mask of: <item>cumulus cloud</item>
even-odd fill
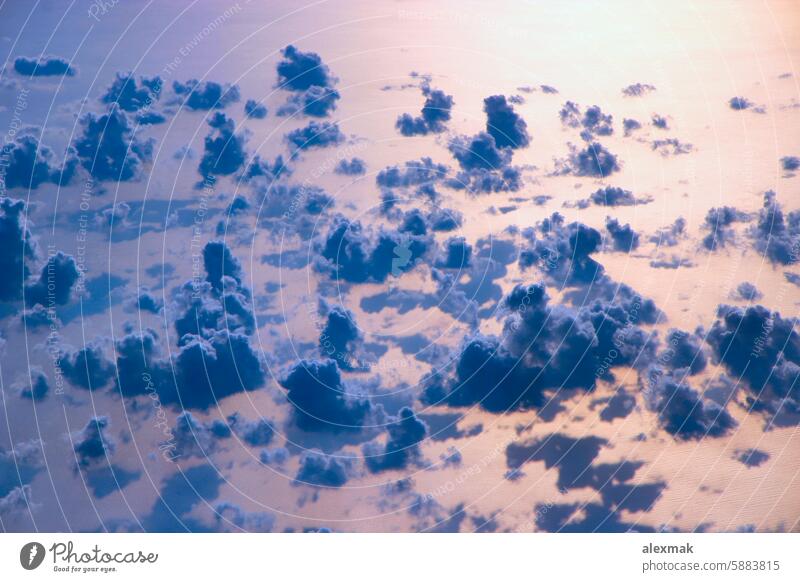
[[[16,383],[14,387],[21,397],[29,400],[40,401],[46,397],[50,388],[47,376],[40,367],[31,367],[27,378]]]
[[[96,179],[112,181],[128,181],[140,178],[143,167],[152,158],[153,140],[142,141],[137,138],[130,120],[119,107],[113,104],[108,113],[98,116],[88,112],[81,120],[83,133],[75,144],[78,157],[86,170]]]
[[[616,156],[597,142],[589,143],[583,150],[570,145],[570,153],[566,158],[556,161],[556,174],[571,174],[577,176],[594,177],[601,178],[609,176],[622,169]]]
[[[110,422],[106,416],[92,417],[80,432],[74,438],[74,449],[76,461],[79,468],[85,469],[93,467],[106,460],[115,452],[116,442],[105,434]]]
[[[736,300],[752,302],[761,299],[763,295],[756,286],[749,282],[746,281],[739,284],[735,290],[730,293],[730,297]]]
[[[760,305],[741,307],[719,305],[717,314],[718,318],[708,332],[707,340],[712,349],[715,362],[724,365],[730,374],[745,381],[748,407],[754,410],[777,414],[781,412],[800,414],[800,336],[796,330],[797,321],[792,318],[783,318],[780,314]]]
[[[367,467],[370,472],[376,473],[388,470],[404,469],[411,460],[419,456],[419,444],[425,437],[428,431],[427,425],[415,415],[412,409],[405,407],[400,410],[397,417],[387,426],[388,438],[383,448],[373,442],[365,445],[363,450]]]
[[[417,160],[406,161],[403,165],[389,166],[380,171],[376,176],[376,185],[386,188],[401,188],[431,184],[441,180],[447,176],[449,169],[446,165],[435,163],[430,157],[424,157]]]
[[[115,369],[112,362],[107,359],[101,346],[95,343],[88,343],[85,347],[75,352],[61,352],[59,361],[63,375],[73,385],[90,390],[95,390],[105,387],[114,377]]]
[[[497,148],[508,148],[515,149],[525,147],[530,143],[530,136],[527,130],[527,124],[515,111],[511,104],[507,102],[505,96],[495,95],[484,99],[484,111],[487,115],[486,132],[493,137]]]
[[[223,113],[217,111],[208,121],[211,130],[204,140],[205,148],[204,153],[198,168],[199,172],[207,179],[212,178],[217,175],[231,175],[238,171],[244,164],[246,158],[245,149],[245,135],[235,133],[235,123]]]
[[[640,122],[634,119],[630,118],[623,118],[623,124],[624,136],[628,137],[635,131],[641,129],[642,126]]]
[[[775,264],[790,265],[796,263],[800,254],[800,210],[793,211],[785,215],[781,206],[777,201],[776,193],[769,191],[764,194],[763,208],[759,211],[757,222],[749,231],[755,249]]]
[[[179,96],[183,97],[181,104],[192,110],[208,111],[214,109],[222,109],[240,100],[240,93],[237,85],[223,84],[211,81],[199,81],[193,78],[185,83],[173,81],[173,91]]]
[[[254,100],[250,99],[245,102],[244,109],[246,116],[252,119],[263,119],[267,117],[268,111],[266,106]]]
[[[637,82],[637,83],[629,85],[622,89],[623,95],[627,97],[637,97],[645,95],[656,90],[655,86],[650,84]]]
[[[40,304],[47,307],[52,307],[56,305],[64,305],[68,303],[71,297],[72,289],[79,279],[81,275],[74,257],[59,251],[50,257],[43,267],[38,281],[26,286],[25,291],[25,299],[29,306]]]
[[[736,96],[731,98],[728,103],[729,107],[734,110],[743,110],[751,108],[753,104],[749,99],[740,96]]]
[[[26,76],[74,76],[76,73],[76,69],[70,65],[66,59],[55,56],[44,56],[37,58],[32,58],[21,56],[14,59],[14,69],[18,74]]]
[[[440,133],[446,129],[446,123],[451,119],[451,111],[454,104],[454,98],[437,89],[431,89],[428,84],[422,84],[422,94],[426,98],[420,116],[414,117],[407,113],[401,115],[396,121],[395,126],[403,136],[424,135],[430,133]]]
[[[711,208],[706,215],[703,226],[709,233],[702,239],[702,245],[708,250],[713,251],[726,245],[733,242],[735,237],[731,227],[734,223],[743,222],[749,219],[748,215],[732,207],[725,206],[719,207]]]
[[[509,147],[499,148],[496,144],[495,139],[491,134],[483,132],[471,137],[465,136],[458,136],[451,139],[448,148],[459,163],[462,170],[446,182],[449,186],[456,189],[463,189],[475,193],[489,193],[505,191],[518,191],[522,185],[521,169],[510,165],[513,150]]]
[[[670,247],[677,246],[682,239],[686,237],[686,220],[682,217],[678,217],[674,223],[666,227],[660,228],[655,234],[651,235],[649,241],[659,246],[665,246]]]
[[[163,80],[157,76],[150,78],[140,76],[138,84],[132,72],[122,73],[118,72],[113,83],[101,98],[102,102],[108,104],[116,104],[123,110],[129,112],[136,112],[151,106],[160,99],[163,84]]]
[[[360,158],[355,157],[349,160],[345,159],[340,160],[334,169],[334,173],[341,175],[352,176],[362,175],[366,173],[366,162]]]
[[[690,153],[694,150],[694,146],[689,143],[682,142],[676,138],[667,138],[665,139],[656,139],[651,142],[651,149],[657,152],[664,157],[667,157],[671,155],[681,155]]]
[[[636,198],[631,191],[618,187],[607,186],[599,189],[590,195],[589,200],[594,204],[600,206],[607,206],[611,207],[618,206],[632,206],[638,204],[647,204],[654,200],[650,197]]]
[[[616,218],[606,217],[606,229],[610,236],[613,250],[623,252],[630,252],[638,248],[640,239],[639,234],[634,231],[630,224],[621,225]]]
[[[347,483],[353,462],[350,458],[327,455],[319,451],[309,451],[302,454],[299,469],[294,481],[295,484],[329,488],[339,488]]]
[[[287,397],[293,407],[295,422],[300,429],[310,432],[321,431],[336,432],[360,430],[372,408],[369,402],[349,393],[348,388],[343,383],[338,366],[334,360],[303,360],[296,364],[280,382],[286,391]]]
[[[53,151],[48,147],[40,143],[35,136],[27,134],[18,136],[13,140],[5,142],[0,149],[0,159],[3,163],[0,173],[0,185],[4,185],[6,189],[16,188],[35,189],[43,184],[50,183],[62,186],[68,184],[74,177],[78,162],[74,151],[70,148],[66,153],[63,161],[59,164]]]
[[[609,114],[604,114],[599,106],[592,106],[588,108],[582,114],[580,106],[573,102],[567,101],[559,112],[559,115],[563,126],[574,128],[581,128],[581,138],[588,142],[596,137],[603,136],[608,136],[613,134],[613,116]]]
[[[284,88],[294,91],[304,91],[313,86],[326,87],[332,85],[334,81],[329,69],[322,61],[321,57],[317,53],[309,52],[302,52],[292,45],[288,45],[281,52],[283,59],[278,63],[277,70],[279,83]]]
[[[342,144],[345,140],[345,136],[341,131],[338,124],[329,122],[318,122],[312,121],[307,126],[293,130],[286,134],[285,138],[287,142],[295,147],[293,155],[300,151],[305,149],[324,148]]]

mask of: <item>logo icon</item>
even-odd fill
[[[33,570],[40,566],[45,557],[45,549],[43,545],[37,542],[29,542],[23,546],[20,552],[20,562],[23,568],[27,570]]]
[[[391,265],[391,276],[398,277],[403,273],[402,269],[411,263],[412,253],[410,246],[410,242],[407,237],[403,237],[399,243],[393,248],[394,256]]]

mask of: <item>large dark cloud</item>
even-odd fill
[[[756,250],[761,253],[774,263],[784,265],[790,265],[798,262],[800,255],[800,210],[793,211],[785,215],[773,191],[769,191],[764,194],[764,203],[762,208],[759,212],[757,222],[749,232]]]
[[[366,466],[370,472],[376,473],[388,470],[404,469],[410,461],[419,455],[419,444],[425,437],[428,431],[427,425],[415,415],[411,408],[403,407],[397,417],[387,426],[388,438],[383,448],[373,443],[364,446],[364,451]]]
[[[334,360],[327,359],[322,361],[312,360],[304,360],[296,364],[282,380],[281,384],[286,391],[287,397],[293,406],[295,422],[300,429],[307,431],[322,431],[335,432],[360,430],[372,408],[369,402],[349,393],[341,378],[340,372]]]
[[[34,135],[27,134],[18,136],[15,140],[4,143],[0,151],[0,185],[4,185],[6,189],[16,188],[35,189],[43,184],[50,183],[58,185],[66,185],[71,181],[77,168],[78,161],[73,150],[69,150],[60,165],[52,149],[40,143]]]
[[[235,123],[221,112],[217,112],[207,121],[212,130],[204,140],[205,148],[202,160],[199,165],[199,172],[207,179],[220,175],[231,175],[238,171],[244,164],[246,158],[245,149],[245,135],[236,133]]]
[[[432,89],[427,84],[423,84],[422,91],[426,99],[420,116],[414,117],[409,114],[402,114],[396,121],[396,127],[404,136],[423,135],[430,133],[440,133],[446,129],[446,123],[451,119],[451,111],[454,104],[453,97],[440,90]]]
[[[134,128],[127,116],[118,106],[112,105],[108,113],[98,116],[89,112],[82,118],[83,134],[74,145],[83,166],[95,179],[113,181],[130,181],[140,177],[144,164],[150,161],[152,154],[153,140],[141,141],[134,133]]]
[[[39,58],[32,58],[21,56],[14,59],[14,69],[18,74],[26,76],[74,76],[76,71],[64,58],[53,56],[43,56]]]
[[[117,73],[114,81],[100,100],[107,104],[116,104],[123,110],[129,112],[136,112],[150,107],[160,98],[163,82],[161,78],[157,76],[151,78],[140,77],[138,84],[132,72],[126,73]]]
[[[173,81],[173,89],[176,94],[184,98],[182,104],[192,110],[208,111],[214,109],[222,109],[233,103],[238,102],[240,98],[239,88],[235,85],[223,84],[211,81],[199,81],[193,78],[185,83]]]
[[[748,406],[755,410],[759,410],[774,414],[784,412],[796,414],[800,412],[800,334],[796,331],[797,321],[792,318],[786,318],[760,305],[750,306],[746,308],[720,305],[718,309],[718,318],[708,332],[707,340],[712,349],[715,362],[724,365],[730,374],[745,381]]]

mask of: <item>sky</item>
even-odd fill
[[[311,3],[207,0],[168,2],[0,1],[0,527],[1,531],[266,532],[504,532],[799,531],[800,334],[800,176],[800,12],[795,1],[452,2],[323,0]]]

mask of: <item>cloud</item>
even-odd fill
[[[739,284],[735,290],[730,293],[730,298],[737,300],[751,302],[763,298],[763,294],[758,290],[756,286],[749,282],[746,281]]]
[[[767,191],[764,195],[763,208],[759,211],[757,223],[750,229],[748,233],[752,240],[755,249],[775,264],[788,265],[796,263],[800,254],[800,210],[794,211],[784,215],[781,205],[777,202],[776,195],[773,191]]]
[[[567,158],[556,161],[556,174],[571,174],[576,176],[595,177],[601,178],[606,177],[621,169],[617,157],[599,143],[595,142],[587,145],[585,149],[579,150],[570,144],[570,153]]]
[[[751,108],[754,105],[751,101],[744,97],[737,96],[730,99],[728,103],[729,107],[734,110],[743,110]]]
[[[267,533],[272,531],[275,521],[275,517],[272,513],[266,512],[247,512],[237,505],[227,502],[223,502],[215,505],[214,509],[215,511],[218,528],[226,528],[226,524],[232,524],[237,529],[233,531],[243,531],[253,533]]]
[[[206,504],[218,497],[220,488],[225,481],[216,468],[206,464],[191,467],[167,477],[151,510],[142,520],[141,524],[145,532],[197,532],[210,531],[208,527],[188,516],[200,503]]]
[[[115,374],[114,364],[106,358],[101,346],[96,343],[88,343],[85,347],[75,352],[61,352],[59,358],[62,373],[67,380],[74,385],[89,390],[95,390],[105,387],[113,378]]]
[[[689,143],[685,143],[675,138],[669,138],[665,139],[658,139],[651,142],[651,149],[654,151],[658,151],[663,157],[667,157],[671,155],[681,155],[690,153],[694,150],[694,146]]]
[[[800,336],[795,328],[798,322],[792,318],[783,318],[780,314],[760,305],[741,307],[719,305],[717,312],[718,318],[707,333],[707,340],[712,349],[715,363],[723,364],[730,374],[745,381],[748,408],[773,414],[781,412],[800,413]]]
[[[64,305],[68,303],[71,297],[72,290],[81,275],[74,257],[59,251],[50,257],[42,269],[39,280],[26,286],[25,291],[26,303],[30,306],[40,304],[46,307],[52,307],[56,305]]]
[[[163,84],[163,80],[157,76],[150,78],[140,76],[138,84],[132,72],[124,73],[117,72],[113,83],[101,98],[102,102],[106,104],[116,104],[123,110],[127,112],[135,112],[151,107],[160,97]]]
[[[376,185],[386,188],[396,188],[427,185],[443,179],[447,176],[449,169],[446,165],[434,163],[430,157],[424,157],[417,160],[406,161],[403,166],[388,166],[376,174]]]
[[[727,410],[712,400],[705,400],[685,382],[685,374],[680,370],[650,377],[649,384],[645,392],[645,398],[650,409],[657,413],[659,422],[664,430],[680,439],[701,439],[705,437],[720,437],[725,435],[737,425]]]
[[[50,388],[48,379],[41,367],[30,367],[27,379],[16,383],[14,387],[21,397],[29,400],[40,401],[46,397]]]
[[[38,58],[32,58],[21,56],[14,59],[14,70],[19,74],[25,76],[74,76],[76,73],[76,69],[70,65],[68,61],[60,57],[54,56],[43,56]]]
[[[606,217],[606,229],[609,233],[611,237],[613,250],[623,252],[630,252],[638,248],[640,239],[639,234],[635,232],[629,224],[621,225],[616,218]]]
[[[396,121],[395,126],[403,136],[424,135],[430,133],[440,133],[446,129],[446,123],[451,119],[451,111],[454,104],[453,97],[440,90],[430,88],[428,84],[422,84],[422,92],[426,99],[419,118],[406,113],[401,115]]]
[[[366,173],[366,162],[362,159],[355,157],[349,160],[345,159],[340,160],[334,169],[334,173],[341,175],[352,176],[362,175]]]
[[[695,266],[695,263],[688,258],[682,258],[674,254],[669,258],[663,258],[651,260],[649,264],[651,268],[662,269],[668,269],[675,270],[681,268],[691,268]]]
[[[339,488],[346,484],[349,478],[348,474],[351,468],[352,462],[349,458],[327,455],[319,451],[308,451],[301,456],[299,469],[294,481],[296,485],[307,485],[330,488]]]
[[[230,438],[232,432],[229,424],[217,418],[209,423],[204,423],[199,420],[189,411],[185,411],[177,416],[175,426],[172,431],[175,446],[174,453],[174,458],[195,456],[204,458],[214,453],[217,449],[219,442],[224,439]]]
[[[535,266],[549,277],[561,284],[580,285],[591,283],[603,273],[604,268],[590,256],[599,250],[602,238],[599,232],[579,222],[574,222],[566,225],[563,215],[554,212],[552,215],[524,233],[529,240],[529,247],[520,251],[519,264],[524,269]]]
[[[780,159],[782,169],[787,172],[793,172],[800,169],[800,157],[796,156],[785,156]]]
[[[112,181],[131,181],[139,178],[144,164],[151,160],[153,145],[153,140],[141,141],[135,136],[133,127],[125,113],[118,106],[112,105],[108,113],[98,116],[88,112],[82,119],[83,133],[74,146],[83,167],[96,179]]]
[[[771,456],[766,452],[750,448],[752,449],[739,450],[735,451],[735,459],[749,468],[752,467],[758,467],[767,461]]]
[[[315,85],[301,92],[292,95],[288,98],[286,103],[279,108],[277,112],[277,116],[290,116],[301,113],[313,117],[325,117],[335,110],[340,96],[339,92],[334,89],[327,87],[321,87]]]
[[[320,242],[320,255],[319,266],[323,269],[330,269],[333,276],[349,282],[360,283],[371,281],[383,282],[391,275],[397,277],[415,266],[417,259],[425,255],[432,243],[427,237],[387,231],[382,229],[374,235],[365,232],[360,222],[349,220],[337,215],[333,220],[327,235]]]
[[[0,197],[0,272],[5,273],[0,282],[0,301],[9,301],[21,298],[24,284],[30,273],[28,265],[36,260],[38,253],[36,244],[26,224],[25,207],[24,201],[4,197]]]
[[[90,469],[105,461],[114,454],[116,444],[113,439],[105,435],[106,430],[111,422],[106,416],[92,417],[80,432],[75,435],[74,450],[77,466],[82,469]]]
[[[509,148],[514,149],[526,147],[530,142],[530,136],[527,130],[527,124],[514,110],[503,95],[494,95],[484,99],[484,111],[487,115],[486,132],[493,137],[498,148]]]
[[[318,122],[312,121],[307,126],[293,130],[286,134],[285,138],[288,143],[296,148],[292,155],[294,155],[301,150],[308,149],[329,147],[340,144],[345,141],[345,136],[339,128],[338,124],[329,122]]]
[[[61,186],[68,184],[74,177],[78,162],[74,151],[70,148],[66,153],[60,167],[57,163],[56,156],[50,148],[40,143],[35,136],[27,134],[18,136],[15,140],[4,143],[0,150],[0,158],[4,171],[0,173],[0,186],[4,185],[8,189],[14,188],[37,189],[40,185],[50,183]]]
[[[599,106],[590,106],[582,115],[580,106],[573,102],[567,101],[559,112],[559,116],[564,127],[578,128],[582,128],[581,134],[581,138],[588,142],[598,136],[608,136],[613,134],[613,117],[609,114],[604,114]]]
[[[623,124],[624,136],[627,137],[631,135],[635,131],[641,129],[642,126],[640,122],[634,119],[630,118],[623,118]]]
[[[320,431],[337,432],[360,430],[372,408],[369,402],[349,393],[347,387],[343,384],[339,370],[334,360],[326,359],[321,361],[313,360],[303,360],[297,363],[279,383],[286,391],[287,397],[293,407],[295,422],[300,429],[310,432]]]
[[[670,129],[668,119],[658,114],[653,114],[651,120],[651,124],[655,127],[659,129],[665,130]]]
[[[323,316],[327,316],[327,320],[320,332],[319,345],[321,356],[335,359],[341,369],[351,371],[358,367],[359,351],[363,343],[363,337],[356,323],[354,314],[340,305],[329,306],[326,302],[322,301],[320,306]]]
[[[245,150],[245,135],[235,133],[235,123],[223,113],[217,112],[207,121],[212,130],[205,138],[204,142],[205,148],[203,156],[198,168],[199,172],[207,179],[220,175],[224,176],[234,174],[244,165],[246,157]]]
[[[444,242],[440,257],[436,262],[436,266],[440,268],[455,269],[463,270],[469,267],[472,254],[472,247],[466,241],[464,237],[451,237]]]
[[[639,204],[648,204],[654,200],[650,197],[638,198],[634,196],[632,192],[619,187],[614,187],[609,186],[599,189],[590,195],[589,200],[596,205],[612,207],[619,206],[631,206]]]
[[[214,109],[222,109],[240,100],[240,93],[237,85],[222,84],[211,81],[199,81],[193,78],[185,83],[173,81],[173,89],[176,94],[185,98],[181,104],[192,110],[207,111]]]
[[[282,88],[294,91],[304,91],[313,86],[324,87],[332,86],[335,80],[331,75],[328,67],[323,63],[321,58],[317,53],[309,52],[302,52],[292,45],[288,45],[282,51],[283,60],[277,64],[278,81]]]
[[[249,421],[245,419],[237,412],[227,418],[228,426],[239,438],[247,444],[253,447],[262,447],[268,445],[273,439],[275,432],[271,422],[263,417],[253,421]]]
[[[463,224],[463,214],[456,210],[436,207],[428,216],[428,222],[432,231],[447,232],[460,228]]]
[[[650,84],[637,82],[637,83],[629,85],[622,89],[623,95],[627,97],[637,97],[645,95],[656,90],[656,87]]]
[[[702,244],[707,250],[714,251],[734,241],[734,234],[730,228],[734,223],[746,221],[750,218],[744,213],[732,207],[727,206],[710,208],[705,218],[703,227],[711,232],[702,239]]]
[[[520,168],[509,165],[512,157],[512,151],[510,147],[498,148],[492,135],[483,132],[471,137],[465,136],[457,136],[450,140],[448,148],[459,163],[462,169],[457,175],[447,181],[448,186],[457,189],[465,189],[470,192],[477,193],[488,193],[506,191],[518,191],[522,185]]]
[[[267,118],[268,110],[266,106],[254,100],[250,99],[245,102],[244,109],[246,116],[252,119],[262,119]]]
[[[428,432],[428,426],[416,416],[412,409],[405,407],[400,410],[395,420],[388,424],[387,429],[389,436],[383,448],[373,442],[365,445],[363,450],[367,468],[372,474],[388,470],[405,469],[410,461],[419,455],[419,443],[423,441]]]
[[[678,217],[674,223],[667,227],[660,228],[655,234],[650,236],[649,241],[659,246],[665,246],[670,247],[677,246],[682,239],[686,237],[686,220],[682,217]]]

